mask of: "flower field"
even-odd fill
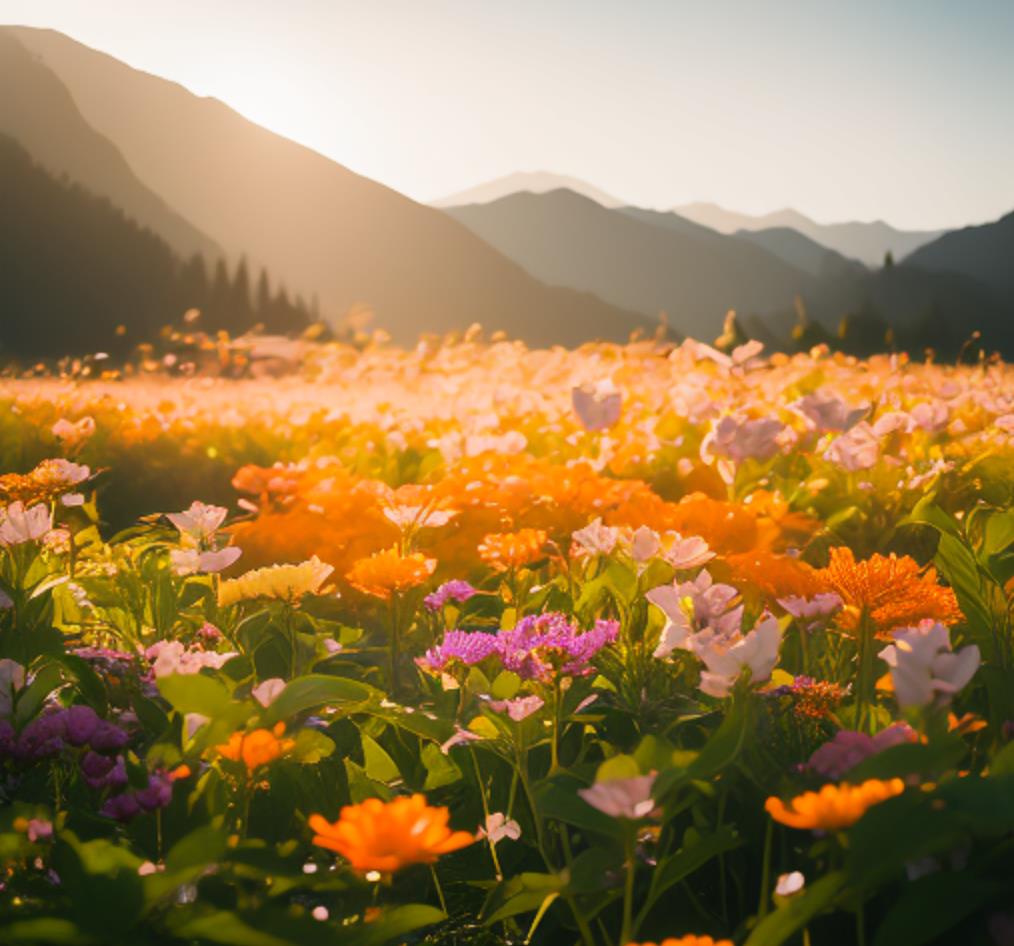
[[[825,351],[766,357],[756,342],[726,353],[689,341],[677,347],[654,341],[545,351],[468,339],[410,350],[310,346],[295,374],[239,380],[152,371],[88,380],[53,375],[0,381],[0,940],[5,944],[103,944],[621,946],[1010,944],[1014,936],[1014,371],[998,361],[956,367],[885,356],[864,361]]]

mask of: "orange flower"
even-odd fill
[[[783,597],[801,597],[808,598],[827,590],[817,571],[800,559],[760,550],[745,553],[731,554],[725,557],[731,572],[731,582],[745,592],[753,588],[770,601]]]
[[[627,946],[733,946],[732,940],[726,939],[716,940],[708,935],[701,935],[687,934],[679,938],[671,937],[665,939],[658,944],[654,942],[645,942],[640,944],[634,943],[627,944]]]
[[[308,822],[315,835],[312,843],[339,853],[359,872],[379,871],[389,873],[416,863],[431,864],[441,855],[466,847],[476,840],[475,835],[462,831],[453,831],[448,827],[449,812],[446,807],[430,807],[421,793],[407,797],[398,797],[386,803],[374,797],[356,805],[342,807],[338,822],[330,823],[320,814],[311,815]]]
[[[524,528],[512,533],[491,533],[486,535],[478,547],[479,556],[485,562],[498,570],[503,571],[528,565],[543,557],[543,548],[547,540],[547,533],[540,529]]]
[[[230,737],[228,743],[215,746],[215,750],[223,757],[234,762],[242,761],[250,773],[262,766],[269,764],[292,749],[295,744],[294,740],[280,738],[285,730],[285,724],[280,722],[271,730],[260,728],[247,732],[234,732]]]
[[[877,635],[886,639],[895,628],[917,625],[922,619],[931,619],[949,625],[961,619],[961,612],[952,589],[937,583],[935,570],[931,567],[923,571],[915,560],[908,556],[899,557],[893,554],[888,557],[876,554],[864,561],[856,562],[852,551],[845,546],[830,549],[830,561],[828,567],[818,572],[818,577],[842,597],[846,607],[837,621],[845,630],[853,631],[857,629],[864,615],[871,621]]]
[[[392,593],[405,591],[423,583],[432,575],[436,567],[436,560],[427,558],[418,552],[403,556],[393,547],[357,561],[345,576],[350,585],[363,593],[385,600],[389,599]]]
[[[860,819],[869,808],[904,791],[904,782],[898,778],[888,780],[870,779],[858,785],[846,783],[826,785],[817,792],[809,791],[795,797],[787,805],[778,797],[768,797],[764,809],[777,821],[790,827],[804,829],[838,830],[849,827]]]

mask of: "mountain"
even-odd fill
[[[541,194],[555,190],[566,189],[582,195],[607,208],[623,207],[623,202],[587,183],[576,178],[547,172],[518,172],[476,186],[436,201],[431,202],[431,206],[442,208],[472,204],[485,204],[513,194],[526,192]]]
[[[1014,211],[992,223],[979,226],[973,226],[950,232],[917,250],[905,259],[906,265],[937,271],[960,273],[979,281],[1007,299],[1014,300]]]
[[[32,359],[99,352],[126,354],[140,342],[152,342],[165,324],[176,322],[187,309],[200,308],[200,327],[213,331],[222,327],[237,335],[262,322],[275,331],[292,331],[307,327],[309,313],[290,304],[280,293],[273,296],[263,274],[256,301],[252,303],[247,269],[241,263],[232,277],[221,260],[211,280],[199,254],[184,263],[165,240],[127,216],[105,196],[96,195],[64,177],[59,179],[38,163],[11,137],[0,134],[0,205],[3,209],[0,249],[0,355]]]
[[[775,228],[791,228],[830,249],[871,266],[881,266],[888,251],[898,260],[939,237],[946,231],[900,231],[882,221],[821,224],[792,209],[785,209],[760,216],[753,216],[728,210],[712,203],[693,203],[673,208],[676,214],[721,232],[730,234],[742,230],[754,231]]]
[[[789,227],[774,227],[767,229],[754,231],[746,230],[737,231],[734,235],[738,238],[756,244],[789,264],[813,276],[826,275],[840,270],[855,271],[865,268],[856,260],[848,258],[830,249]]]
[[[107,197],[130,216],[160,235],[179,253],[187,255],[197,252],[216,257],[221,252],[212,240],[172,209],[136,176],[116,146],[87,123],[59,78],[9,32],[0,29],[0,88],[17,92],[0,96],[0,132],[17,140],[48,170],[57,176],[65,175],[96,193]]]
[[[243,252],[300,291],[318,293],[322,311],[333,316],[367,305],[398,342],[412,343],[422,331],[461,330],[478,321],[490,330],[502,329],[533,344],[575,344],[594,338],[625,339],[633,329],[655,329],[655,320],[609,305],[586,293],[544,285],[441,211],[415,202],[308,149],[254,124],[216,99],[198,97],[177,84],[136,70],[54,31],[15,27],[5,29],[45,62],[67,88],[86,123],[115,144],[140,179],[233,256]]]
[[[671,326],[699,338],[712,339],[721,331],[726,310],[763,311],[778,307],[791,307],[794,296],[806,286],[809,277],[759,247],[679,219],[670,214],[606,208],[583,196],[565,189],[542,194],[517,193],[491,203],[450,208],[445,211],[542,280],[590,291],[611,303],[651,314],[665,312]]]

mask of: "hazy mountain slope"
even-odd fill
[[[844,256],[805,236],[796,230],[788,227],[777,227],[758,231],[740,230],[733,235],[738,238],[757,245],[786,262],[813,276],[821,276],[841,270],[855,271],[864,268],[858,261]]]
[[[933,242],[922,247],[906,258],[905,263],[927,269],[960,273],[978,280],[1007,298],[1014,299],[1014,211],[992,223],[949,232]]]
[[[747,242],[705,231],[702,235],[646,223],[621,210],[609,210],[572,191],[562,190],[540,195],[519,193],[489,204],[450,208],[446,211],[543,280],[590,290],[608,301],[650,313],[666,312],[675,329],[703,338],[712,338],[720,331],[726,310],[761,311],[788,305],[808,280],[804,274]]]
[[[578,178],[547,172],[518,172],[476,186],[436,201],[431,202],[431,206],[442,208],[462,205],[487,203],[515,193],[529,192],[539,194],[560,189],[567,189],[584,196],[606,207],[613,208],[622,206],[623,202]]]
[[[641,222],[660,227],[679,233],[698,240],[709,241],[719,244],[726,242],[726,236],[713,229],[680,216],[676,213],[629,206],[623,206],[620,210],[625,214]]]
[[[323,313],[337,315],[360,303],[374,308],[378,321],[400,341],[411,342],[422,332],[461,329],[478,320],[489,330],[503,329],[534,344],[575,343],[598,337],[624,339],[633,328],[655,326],[651,319],[619,310],[585,294],[545,286],[441,211],[419,204],[304,147],[257,126],[215,99],[199,98],[177,84],[141,72],[55,32],[18,28],[13,32],[40,55],[67,85],[88,122],[116,143],[137,173],[172,205],[231,252],[245,251],[297,290],[318,292]]]
[[[792,209],[785,209],[761,216],[743,214],[708,203],[694,203],[673,208],[674,213],[723,233],[733,233],[740,230],[752,231],[786,227],[794,229],[813,240],[843,255],[860,261],[869,266],[880,266],[889,250],[898,261],[919,247],[936,239],[946,231],[904,231],[894,228],[882,221],[821,224]]]
[[[172,209],[137,177],[115,146],[86,122],[65,86],[53,72],[8,32],[0,30],[0,113],[0,134],[7,134],[18,142],[44,167],[56,175],[64,174],[96,193],[107,197],[128,215],[162,236],[177,252],[188,255],[197,251],[213,257],[221,252],[214,242]]]

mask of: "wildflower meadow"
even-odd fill
[[[156,361],[127,372],[0,378],[0,940],[5,944],[226,944],[230,946],[521,946],[901,946],[1011,943],[1014,925],[1014,370],[998,360],[955,366],[888,354],[863,360],[826,350],[768,355],[757,341],[723,352],[699,343],[648,340],[544,350],[470,337],[404,349],[308,343],[293,368],[274,377],[225,377]]]

